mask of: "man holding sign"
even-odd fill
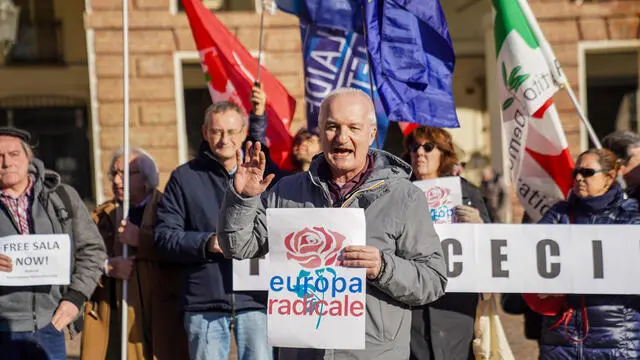
[[[284,358],[312,359],[322,358],[325,353],[333,354],[334,359],[409,359],[410,306],[426,304],[442,296],[446,285],[445,268],[438,236],[433,226],[424,194],[409,181],[410,167],[403,161],[383,151],[369,149],[376,135],[376,117],[372,101],[364,92],[353,89],[338,89],[328,95],[321,105],[319,120],[320,138],[323,154],[315,157],[309,171],[283,178],[268,193],[264,194],[274,175],[264,178],[266,159],[259,143],[247,145],[244,160],[240,151],[236,154],[240,166],[226,195],[220,212],[218,237],[220,245],[225,255],[237,258],[256,258],[268,252],[265,208],[323,208],[340,207],[363,208],[365,212],[367,246],[346,246],[339,257],[339,266],[366,268],[366,350],[282,349],[280,353]]]
[[[14,128],[0,128],[0,208],[0,278],[0,356],[3,360],[32,359],[66,360],[65,339],[62,330],[76,318],[82,305],[92,294],[102,271],[103,262],[106,257],[102,240],[98,231],[82,201],[74,189],[60,183],[59,175],[45,170],[43,163],[34,157],[29,144],[30,133]]]

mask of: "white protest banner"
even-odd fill
[[[239,260],[233,259],[233,291],[267,291],[269,282],[269,270],[268,266],[269,262],[269,254],[267,254],[262,258]]]
[[[429,207],[434,224],[448,224],[456,222],[454,210],[455,206],[462,205],[462,195],[460,177],[442,177],[428,180],[415,181],[414,184],[424,191]]]
[[[12,272],[0,272],[0,286],[60,285],[69,285],[71,276],[70,271],[71,260],[70,239],[67,234],[61,235],[14,235],[0,238],[0,253],[10,257],[14,266]]]
[[[447,267],[447,292],[527,293],[626,294],[640,294],[640,283],[634,275],[640,273],[640,226],[622,225],[549,225],[507,224],[450,224],[435,226],[440,238]]]
[[[363,209],[329,209],[267,209],[267,221],[270,255],[270,270],[268,311],[268,337],[270,345],[285,347],[344,349],[365,349],[366,285],[365,270],[361,268],[348,268],[335,266],[338,255],[346,245],[366,245],[366,227]]]

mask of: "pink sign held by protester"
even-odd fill
[[[434,179],[415,181],[414,184],[423,190],[427,199],[432,219],[435,224],[448,224],[456,222],[455,207],[462,204],[462,195],[460,177],[443,177]]]

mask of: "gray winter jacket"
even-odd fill
[[[52,234],[69,233],[72,240],[71,248],[72,252],[71,281],[69,286],[26,286],[22,287],[0,286],[0,331],[23,332],[36,330],[49,324],[60,301],[64,299],[70,301],[80,308],[85,300],[91,296],[102,273],[102,268],[106,255],[103,241],[83,202],[75,190],[71,186],[61,184],[59,175],[45,170],[42,161],[34,159],[30,167],[30,175],[34,177],[33,200],[31,208],[33,234]],[[15,223],[4,203],[0,202],[0,237],[19,234]],[[72,209],[66,209],[64,202],[56,192],[57,186],[63,186],[70,200]]]
[[[218,238],[225,255],[240,259],[259,257],[268,252],[265,208],[353,207],[365,209],[367,244],[379,248],[382,252],[386,267],[378,281],[368,281],[366,303],[366,350],[329,350],[303,351],[292,349],[288,355],[295,353],[297,358],[354,359],[383,359],[396,360],[409,359],[409,350],[411,315],[410,307],[431,302],[443,295],[446,286],[445,265],[438,236],[433,227],[426,199],[423,193],[409,181],[411,170],[408,164],[388,153],[378,150],[369,150],[374,159],[374,169],[361,187],[354,190],[343,204],[332,204],[327,184],[318,177],[318,166],[325,160],[322,155],[316,156],[309,171],[282,178],[263,198],[241,198],[231,186],[227,192],[220,212]]]

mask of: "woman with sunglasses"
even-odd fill
[[[479,295],[470,293],[448,293],[432,304],[414,308],[412,315],[411,352],[411,359],[420,360],[462,360],[473,359],[472,343],[474,335],[474,324]],[[458,162],[451,135],[444,129],[424,126],[416,129],[405,138],[404,143],[405,153],[402,157],[411,164],[413,171],[413,180],[423,180],[451,176],[456,172]],[[455,211],[459,222],[474,223],[487,223],[491,221],[480,191],[466,180],[461,178],[463,205],[456,207]]]
[[[640,296],[602,295],[558,295],[524,294],[530,308],[544,314],[540,344],[540,360],[571,359],[640,359]],[[573,186],[567,201],[558,202],[540,220],[539,224],[640,224],[640,216],[636,200],[627,198],[622,188],[616,181],[619,163],[615,155],[607,149],[591,149],[580,154],[576,162],[576,167],[573,171]]]

